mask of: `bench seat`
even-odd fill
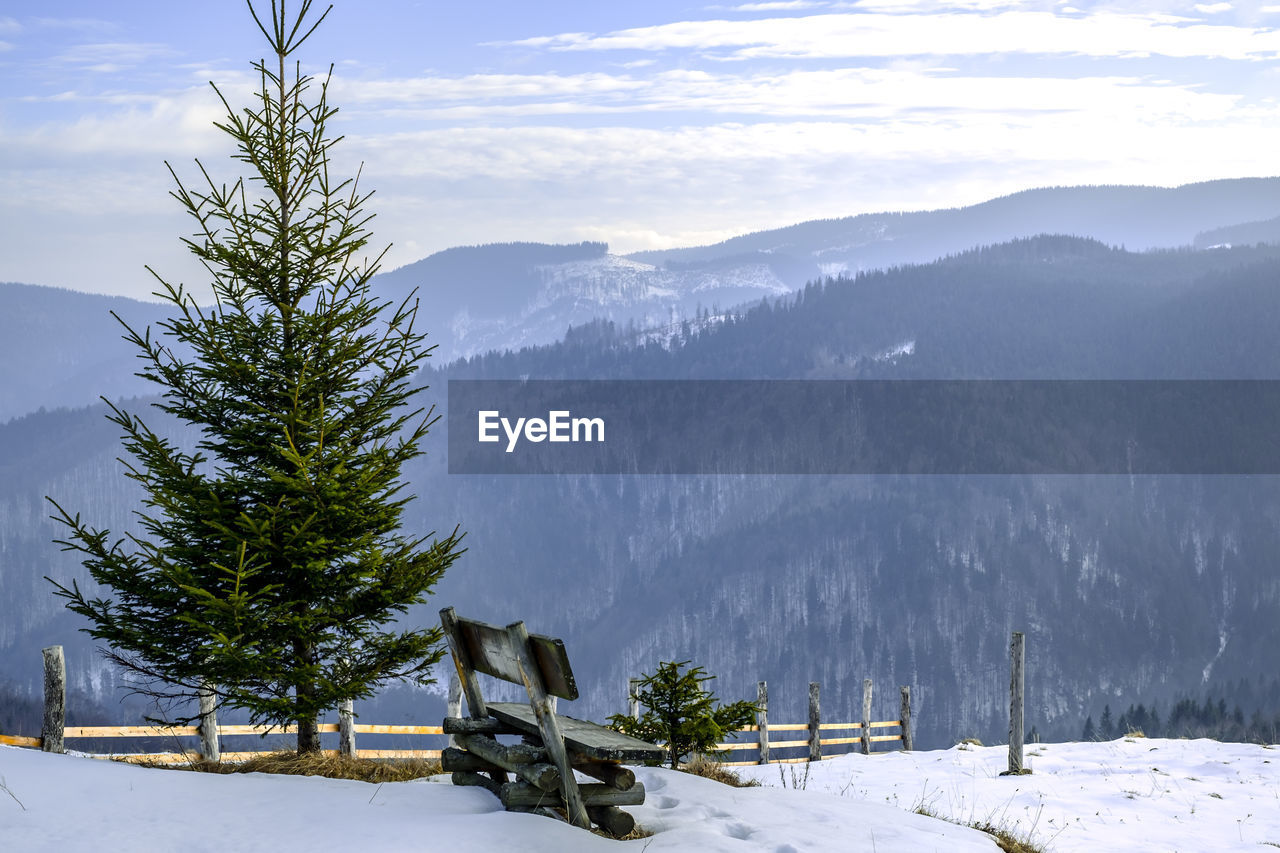
[[[663,760],[665,750],[652,744],[591,722],[557,714],[556,719],[564,741],[570,751],[596,760],[638,763]],[[538,736],[540,732],[536,718],[528,703],[488,702],[487,707],[489,714],[501,722],[532,736]]]

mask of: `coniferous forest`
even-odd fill
[[[716,674],[725,699],[749,697],[759,679],[770,681],[771,719],[802,719],[808,681],[822,681],[824,707],[855,709],[866,676],[891,708],[899,683],[913,686],[921,746],[943,744],[962,733],[997,739],[1004,723],[1008,632],[1025,630],[1028,643],[1028,723],[1043,739],[1080,737],[1084,719],[1110,705],[1116,724],[1142,726],[1140,710],[1157,709],[1166,732],[1176,703],[1192,696],[1268,722],[1277,710],[1272,693],[1244,694],[1237,685],[1260,677],[1277,640],[1275,570],[1280,547],[1280,490],[1274,477],[1104,476],[914,477],[899,476],[513,477],[448,475],[442,421],[405,472],[417,497],[405,515],[411,532],[424,534],[466,522],[468,550],[440,583],[433,601],[409,613],[409,623],[428,624],[441,603],[499,623],[521,615],[569,643],[584,686],[583,715],[605,716],[624,708],[626,679],[658,660],[694,659]],[[1133,253],[1076,237],[1039,237],[969,251],[928,264],[814,281],[795,294],[727,309],[707,305],[661,336],[607,321],[572,327],[558,343],[435,365],[421,374],[430,401],[445,407],[447,379],[466,378],[1263,378],[1280,376],[1278,250],[1270,246]],[[114,675],[75,632],[82,626],[51,597],[44,574],[63,582],[84,574],[73,558],[53,550],[44,494],[66,495],[116,529],[127,529],[137,494],[119,472],[117,435],[100,407],[39,412],[0,425],[3,582],[16,607],[4,630],[4,679],[19,692],[34,690],[33,651],[53,641],[67,644],[72,688],[112,709]],[[437,715],[442,698],[430,692],[390,690],[368,704],[381,718],[418,719]],[[160,420],[153,427],[177,441],[191,441],[177,425]],[[1220,725],[1184,710],[1176,719],[1190,727]]]

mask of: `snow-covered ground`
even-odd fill
[[[543,817],[504,812],[488,791],[450,786],[446,777],[380,786],[352,781],[258,775],[220,776],[148,769],[0,746],[0,849],[7,851],[416,851],[591,851],[628,848],[638,851],[760,851],[997,852],[996,844],[983,833],[911,813],[921,803],[937,814],[1002,826],[1032,837],[1049,851],[1171,851],[1266,850],[1280,847],[1280,749],[1210,742],[1133,739],[1105,743],[1032,745],[1027,750],[1032,776],[998,777],[1007,757],[1003,746],[843,757],[818,764],[746,768],[764,787],[740,789],[661,769],[637,769],[647,791],[647,804],[629,809],[654,836],[630,842],[612,842]]]

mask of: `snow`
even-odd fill
[[[1053,853],[1079,853],[1116,850],[1203,853],[1210,851],[1268,850],[1280,845],[1280,748],[1199,740],[1148,739],[1135,737],[1100,743],[1030,744],[1023,753],[1032,775],[1000,777],[1008,762],[1008,747],[958,747],[944,751],[848,756],[813,766],[804,791],[833,793],[865,802],[879,802],[910,809],[923,805],[932,813],[969,823],[980,822],[1007,829]],[[764,784],[792,784],[791,769],[784,782],[776,767],[744,768]],[[803,774],[803,765],[796,768],[796,780]]]
[[[1267,850],[1280,843],[1280,750],[1252,745],[1134,738],[1107,743],[1030,745],[1026,753],[1033,775],[1002,778],[1006,747],[955,748],[943,751],[844,756],[814,765],[773,765],[737,769],[760,780],[763,787],[738,789],[660,768],[636,768],[647,790],[646,804],[628,808],[653,837],[627,842],[610,841],[544,817],[504,812],[488,791],[449,785],[448,777],[378,785],[350,781],[251,774],[223,776],[150,769],[0,746],[0,792],[0,834],[6,851],[272,851],[601,851],[605,850],[792,853],[838,851],[997,853],[995,842],[982,832],[912,813],[922,803],[933,812],[966,821],[984,821],[1030,836],[1048,851],[1150,850],[1169,851]]]

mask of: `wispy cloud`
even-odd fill
[[[1033,4],[1026,0],[852,0],[848,2],[838,2],[830,4],[832,8],[843,9],[853,8],[863,12],[892,12],[935,13],[961,10],[968,11],[993,11],[1003,9],[1024,9]],[[1053,5],[1049,3],[1034,4],[1049,7]]]
[[[775,11],[798,10],[816,8],[829,5],[815,0],[774,0],[774,2],[760,2],[748,3],[730,7],[730,11],[745,12]]]
[[[566,96],[589,97],[630,92],[645,88],[647,84],[634,79],[602,73],[589,73],[574,75],[538,74],[526,75],[504,74],[478,74],[459,77],[429,77],[387,80],[348,81],[340,77],[334,83],[334,100],[355,104],[378,103],[423,104],[442,101],[488,101]]]
[[[1062,54],[1098,57],[1137,57],[1153,55],[1183,58],[1259,59],[1280,57],[1280,31],[1202,23],[1194,24],[1166,15],[1099,13],[1081,17],[1066,17],[1047,12],[1006,11],[991,15],[948,13],[932,15],[902,14],[832,14],[739,21],[720,20],[688,21],[622,30],[605,34],[567,33],[521,40],[511,44],[557,51],[595,51],[618,50],[658,51],[682,49],[714,53],[733,58],[831,58],[998,54]]]
[[[543,116],[670,113],[769,118],[792,117],[822,117],[867,120],[922,113],[931,120],[938,111],[1019,114],[1078,112],[1097,117],[1211,121],[1224,119],[1237,109],[1241,97],[1137,77],[1066,77],[978,76],[924,69],[847,68],[823,71],[795,71],[779,74],[734,74],[689,70],[664,71],[645,78],[596,74],[565,76],[471,75],[460,79],[430,78],[389,81],[335,81],[335,98],[370,112],[424,120],[479,122]]]
[[[134,67],[156,59],[166,59],[178,55],[177,51],[166,45],[153,43],[120,43],[96,43],[75,45],[68,48],[53,58],[56,62],[87,66],[93,69],[116,69]]]
[[[65,18],[53,17],[38,17],[30,20],[31,26],[44,29],[56,29],[101,32],[117,31],[121,28],[117,23],[102,19],[82,17],[69,17]]]

